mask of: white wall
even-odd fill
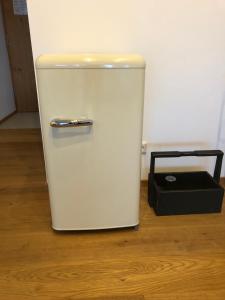
[[[5,40],[5,36],[4,32],[2,16],[1,5],[0,6],[0,121],[11,113],[15,111],[15,107],[14,96],[11,78],[9,63],[8,57]]]
[[[218,142],[217,144],[219,149],[222,149],[224,152],[225,154],[225,96],[224,98],[221,111],[220,118],[218,134]],[[225,176],[225,157],[223,163],[222,175]]]
[[[149,143],[148,151],[154,150],[181,149],[199,149],[215,147],[217,142],[220,111],[225,91],[225,0],[78,0],[28,0],[28,6],[29,18],[34,59],[40,54],[55,52],[134,52],[143,55],[147,61],[144,124],[144,132],[143,139]],[[210,162],[206,159],[199,161],[195,160],[193,164],[208,166]],[[148,163],[148,155],[142,159],[144,166],[143,175],[145,177]],[[189,164],[190,161],[180,159],[178,165]]]

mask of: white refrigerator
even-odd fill
[[[142,57],[138,55],[88,54],[51,55],[41,55],[36,62],[36,69],[41,127],[47,179],[49,191],[52,221],[52,227],[56,230],[83,230],[131,227],[139,224],[140,178],[144,88],[145,63]]]

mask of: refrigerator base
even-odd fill
[[[118,229],[133,228],[136,230],[138,230],[139,226],[139,223],[135,223],[135,224],[124,225],[120,226],[101,227],[84,228],[62,228],[56,227],[52,225],[52,229],[55,231],[67,232],[68,231],[85,231],[108,230]]]

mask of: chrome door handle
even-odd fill
[[[50,126],[53,127],[57,128],[72,127],[93,126],[93,120],[87,119],[52,119],[54,120],[50,121]]]

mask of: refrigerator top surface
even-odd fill
[[[39,56],[36,61],[36,68],[39,69],[100,69],[102,68],[107,69],[113,69],[113,68],[117,69],[140,68],[145,68],[145,62],[142,56],[134,54],[96,54],[86,53],[84,54],[48,54]]]

